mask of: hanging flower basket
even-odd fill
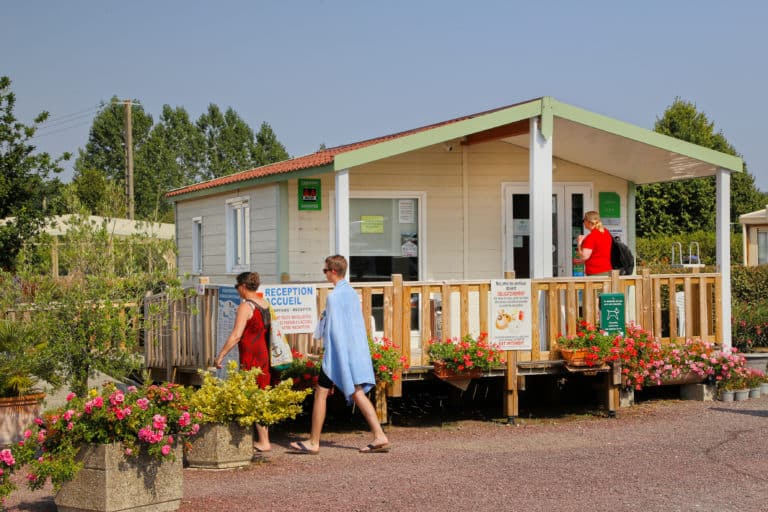
[[[568,366],[581,368],[584,367],[600,367],[604,363],[604,359],[596,356],[593,352],[586,348],[570,349],[560,348],[559,350],[562,358]]]
[[[480,369],[473,369],[461,371],[456,371],[449,369],[444,361],[440,360],[435,360],[433,363],[433,372],[435,376],[443,380],[458,380],[478,378],[483,377],[483,371]]]

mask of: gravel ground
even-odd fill
[[[243,470],[211,471],[185,469],[182,511],[342,511],[551,510],[768,511],[768,397],[733,403],[654,400],[620,410],[617,419],[583,414],[554,419],[524,420],[514,426],[498,421],[466,420],[386,427],[394,448],[387,454],[358,454],[358,448],[368,443],[369,434],[356,423],[330,421],[319,456],[286,454],[289,441],[306,437],[306,424],[298,423],[273,434],[273,452]],[[31,493],[23,489],[6,502],[8,511],[55,511],[50,490]]]

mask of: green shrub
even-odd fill
[[[716,232],[698,231],[700,232],[672,235],[664,235],[648,238],[637,238],[636,243],[636,253],[638,267],[649,267],[657,265],[668,265],[680,263],[679,256],[675,255],[675,262],[671,261],[673,244],[679,242],[682,247],[683,263],[687,262],[689,251],[695,255],[695,247],[690,245],[694,242],[699,243],[699,255],[702,263],[713,266],[716,262]],[[743,254],[742,233],[731,233],[731,261],[733,265],[743,264]]]
[[[732,308],[732,345],[745,353],[756,348],[768,348],[768,302],[764,301],[752,303],[734,301]]]

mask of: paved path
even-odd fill
[[[185,493],[180,511],[473,511],[552,511],[606,510],[617,511],[768,511],[768,396],[736,403],[659,400],[621,410],[617,419],[583,415],[557,419],[526,421],[516,427],[493,421],[462,421],[416,427],[393,426],[387,429],[395,448],[388,454],[359,454],[356,449],[369,441],[364,431],[334,428],[326,434],[321,452],[318,456],[285,454],[288,442],[306,433],[280,432],[271,455],[243,470],[211,472],[185,469]],[[8,502],[8,510],[53,511],[50,491],[34,493],[21,493]]]

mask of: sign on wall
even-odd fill
[[[216,355],[220,352],[231,332],[235,324],[236,314],[241,301],[240,297],[236,289],[231,286],[219,285],[216,343]],[[239,361],[239,352],[236,345],[225,357],[222,363],[222,368],[217,371],[217,377],[221,378],[225,378],[227,365],[230,360]]]
[[[496,346],[501,350],[530,350],[532,346],[531,301],[531,281],[527,279],[517,279],[513,280],[491,280],[491,335],[490,344]]]
[[[618,333],[625,334],[625,296],[621,293],[600,293],[600,328],[609,333]]]
[[[321,180],[319,179],[298,178],[298,210],[322,210]]]
[[[313,333],[317,319],[316,290],[315,285],[263,285],[260,289],[264,292],[264,297],[272,306],[279,320],[281,328],[285,334],[302,333]]]

